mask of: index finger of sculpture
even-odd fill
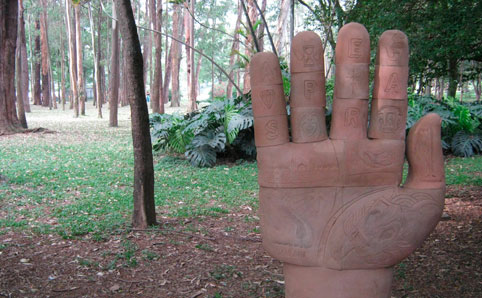
[[[252,103],[254,118],[255,137],[256,147],[262,147],[280,145],[289,142],[287,115],[281,73],[277,57],[272,53],[257,53],[251,60],[250,70],[252,90]]]
[[[405,140],[405,126],[407,114],[407,92],[408,70],[408,40],[406,36],[403,32],[396,30],[390,30],[384,32],[380,38],[378,46],[375,70],[375,79],[371,112],[370,125],[368,135],[371,138],[398,139]]]
[[[367,124],[369,89],[368,81],[369,77],[370,45],[369,34],[363,25],[356,23],[350,23],[342,27],[339,33],[336,48],[335,58],[336,66],[333,106],[333,112],[330,135],[330,139],[364,139],[368,136],[366,132]]]
[[[325,140],[327,136],[325,118],[325,108],[326,102],[323,57],[323,47],[320,37],[314,32],[305,31],[297,34],[292,41],[290,61],[291,67],[291,93],[290,98],[292,133],[293,142],[300,143],[315,142]]]

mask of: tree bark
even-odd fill
[[[94,79],[95,85],[96,97],[94,100],[95,103],[95,99],[97,100],[97,104],[98,118],[102,118],[102,102],[100,98],[100,82],[99,63],[96,48],[95,35],[95,31],[92,13],[91,3],[89,2],[88,10],[89,14],[89,19],[91,30],[92,51],[94,59]],[[100,34],[100,31],[98,31],[98,34]]]
[[[35,22],[35,32],[37,33],[35,37],[34,56],[34,69],[33,76],[34,86],[33,91],[34,101],[34,105],[41,105],[41,85],[40,81],[41,77],[40,78],[41,70],[41,55],[40,32],[40,21],[38,18]]]
[[[479,103],[481,99],[482,88],[481,83],[481,75],[479,74],[476,79],[472,80],[472,82],[474,89],[476,97],[476,102],[478,102]]]
[[[258,16],[258,13],[253,1],[254,0],[240,0],[242,1],[246,1],[248,5],[247,6],[247,10],[249,18],[248,20],[251,24],[255,24],[257,20]],[[244,77],[243,94],[247,94],[251,89],[249,70],[250,65],[251,64],[247,63],[245,71]],[[253,34],[248,34],[247,36],[247,40],[246,44],[248,45],[252,45],[251,49],[248,46],[245,50],[245,52],[246,56],[251,57],[253,54],[253,50],[256,36],[253,36]]]
[[[196,86],[197,88],[196,79],[196,71],[194,63],[195,61],[195,53],[192,49],[189,54],[190,54],[190,64],[191,68],[190,77],[190,90],[189,95],[190,93],[189,99],[188,112],[192,112],[198,109],[196,100],[197,102]],[[195,45],[194,40],[194,22],[195,4],[195,0],[190,0],[191,12],[192,16],[189,18],[190,22],[189,27],[190,35],[189,33],[190,39],[190,45],[193,49]]]
[[[42,85],[41,89],[42,99],[42,106],[49,107],[50,103],[50,88],[49,73],[50,73],[48,60],[49,60],[48,34],[47,31],[47,21],[46,0],[40,0],[43,8],[40,19],[40,29],[41,35],[40,33],[41,47],[41,77]]]
[[[144,70],[143,75],[144,81],[146,84],[148,77],[150,67],[151,69],[152,53],[152,31],[145,31],[145,36],[143,52],[143,60]],[[148,28],[155,29],[155,23],[153,22],[153,18],[155,22],[156,15],[155,8],[155,0],[148,0],[146,3],[148,23]]]
[[[19,9],[18,16],[18,21],[19,19],[18,26],[17,38],[16,59],[16,87],[17,91],[16,96],[17,94],[17,116],[19,120],[22,127],[27,129],[27,123],[25,114],[24,103],[24,90],[23,86],[24,84],[22,74],[22,67],[23,69],[22,63],[26,63],[26,60],[22,62],[21,47],[21,32],[24,25],[23,20],[23,7],[22,0],[18,0]],[[27,85],[28,88],[28,82]]]
[[[69,66],[70,76],[70,104],[74,109],[74,116],[77,117],[79,116],[79,99],[78,95],[77,74],[77,70],[76,47],[75,43],[76,39],[75,34],[76,36],[75,30],[73,24],[72,15],[71,0],[65,0],[67,31],[68,35],[69,55],[69,60],[70,68]]]
[[[264,40],[265,32],[264,34],[265,29],[265,25],[264,22],[261,22],[258,27],[257,33],[258,39],[259,51],[262,52],[264,51]],[[266,10],[266,4],[267,6],[266,0],[262,0],[261,13],[258,12],[260,15],[261,18],[261,14],[265,14]],[[253,2],[255,5],[255,7],[257,3],[256,1],[258,0],[253,0]]]
[[[128,85],[127,92],[131,109],[131,114],[132,132],[134,151],[134,190],[133,194],[134,204],[134,209],[132,219],[132,224],[134,228],[146,228],[147,226],[156,224],[156,219],[154,197],[154,175],[152,149],[150,134],[148,109],[145,96],[145,91],[143,79],[143,59],[131,5],[129,0],[118,0],[116,7],[120,22],[120,29],[122,34],[123,42],[124,58],[126,62],[126,73]]]
[[[15,58],[17,34],[18,8],[18,0],[0,0],[0,135],[10,133],[14,133],[21,130],[21,126],[17,116],[15,104],[16,99],[15,88]]]
[[[155,53],[155,57],[154,62],[155,66],[154,71],[153,85],[151,87],[151,105],[153,113],[160,113],[160,102],[162,90],[162,34],[154,34]],[[162,0],[158,0],[157,7],[155,13],[152,14],[152,17],[155,18],[155,30],[160,31],[162,30]]]
[[[85,105],[86,97],[84,80],[83,65],[83,56],[82,49],[83,47],[81,35],[80,20],[80,3],[74,6],[75,21],[76,41],[76,47],[77,69],[77,79],[80,109],[80,114],[85,116]]]
[[[62,32],[60,32],[60,50],[61,58],[60,62],[61,78],[61,83],[60,81],[61,87],[61,98],[62,110],[65,111],[66,97],[65,73],[65,54],[64,41]]]
[[[277,25],[277,33],[276,48],[280,56],[282,56],[284,52],[285,56],[290,51],[285,51],[284,48],[288,43],[285,41],[286,35],[288,35],[289,31],[288,26],[288,22],[287,22],[290,10],[290,6],[291,2],[290,0],[281,0],[280,8],[280,12],[278,16]]]
[[[24,12],[23,4],[22,0],[19,0],[19,30],[18,34],[20,35],[17,38],[20,40],[19,47],[21,62],[21,66],[20,70],[21,76],[21,81],[22,95],[24,110],[27,114],[31,112],[29,98],[28,94],[29,86],[29,71],[27,54],[25,29]]]
[[[190,109],[191,97],[191,91],[190,93],[191,85],[192,62],[191,59],[191,48],[189,47],[191,44],[191,18],[189,12],[189,2],[193,0],[189,0],[184,2],[183,26],[184,26],[185,43],[186,61],[186,77],[187,85],[188,93],[187,91],[188,101],[188,110]]]
[[[229,77],[232,79],[228,80],[227,89],[227,93],[226,91],[227,98],[231,98],[232,96],[232,91],[233,85],[231,81],[231,80],[234,80],[234,64],[236,56],[235,52],[239,52],[239,33],[238,33],[240,25],[242,14],[242,9],[240,4],[238,2],[238,13],[235,28],[235,33],[233,43],[231,49],[229,64],[229,71],[230,69]]]
[[[449,84],[447,92],[447,96],[454,97],[456,96],[456,92],[458,84],[458,67],[457,62],[454,58],[449,61]]]
[[[181,52],[181,45],[177,42],[173,42],[171,46],[172,72],[172,81],[171,92],[172,96],[171,101],[171,107],[179,107],[180,105],[179,75],[180,68]],[[174,38],[179,39],[181,38],[183,29],[183,23],[180,17],[180,4],[174,4],[174,9],[172,18],[173,30],[172,34]]]
[[[172,61],[171,56],[172,50],[172,46],[174,43],[174,41],[171,41],[171,45],[170,47],[168,37],[166,34],[165,41],[165,61],[164,65],[165,65],[164,77],[161,94],[160,103],[160,114],[164,114],[164,104],[168,103],[169,99],[169,87],[171,83],[172,69]],[[166,20],[168,19],[168,15],[169,7],[168,5],[169,1],[166,1],[166,7],[165,5],[166,15]]]
[[[118,96],[120,79],[119,76],[119,30],[117,20],[116,22],[117,14],[116,13],[117,9],[115,8],[117,1],[113,1],[113,16],[112,25],[111,48],[110,75],[109,86],[109,107],[110,111],[109,116],[109,127],[118,127]]]

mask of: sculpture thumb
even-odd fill
[[[416,189],[440,189],[445,187],[444,161],[443,156],[441,142],[441,117],[434,113],[430,113],[418,120],[417,122],[410,130],[407,141],[407,157],[409,165],[409,171],[407,179],[403,188]]]

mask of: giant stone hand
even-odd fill
[[[323,50],[320,38],[314,32],[301,32],[293,39],[291,50],[291,142],[289,135],[287,114],[278,60],[273,53],[259,53],[254,56],[251,63],[251,77],[256,145],[258,153],[260,213],[264,248],[274,257],[284,262],[286,297],[389,297],[392,277],[392,267],[416,249],[434,228],[439,220],[444,204],[445,179],[440,134],[440,118],[435,114],[429,114],[419,120],[411,130],[405,143],[405,126],[407,110],[408,42],[404,33],[395,30],[387,31],[380,37],[375,69],[375,78],[369,128],[368,116],[370,45],[368,31],[359,23],[349,23],[340,30],[336,48],[336,75],[332,118],[329,138],[326,131],[325,116],[325,92]],[[405,151],[409,164],[409,175],[404,185],[400,187]]]

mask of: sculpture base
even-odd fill
[[[335,270],[318,267],[308,267],[300,266],[284,263],[285,291],[287,298],[371,298],[383,298],[390,297],[391,287],[393,272],[392,268],[375,269],[367,270]]]

